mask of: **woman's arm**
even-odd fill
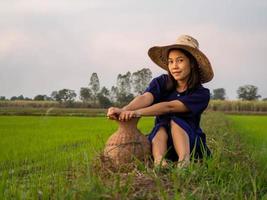
[[[122,108],[124,110],[135,110],[149,106],[153,103],[154,99],[153,95],[149,92],[147,92],[143,94],[136,97],[127,105]]]
[[[119,120],[123,121],[127,121],[134,117],[149,116],[156,116],[165,114],[169,113],[182,112],[188,112],[189,110],[182,102],[178,100],[173,100],[175,101],[164,102],[158,103],[148,107],[142,108],[132,111],[122,111],[119,116]]]
[[[172,100],[174,101],[164,102],[158,103],[148,107],[144,108],[138,109],[135,111],[138,115],[143,116],[155,116],[169,113],[184,112],[190,111],[188,109],[181,101],[177,100]]]
[[[146,107],[152,104],[154,100],[154,99],[153,95],[149,92],[147,92],[143,94],[136,97],[127,105],[122,108],[112,107],[109,108],[107,113],[107,117],[111,119],[117,119],[119,115],[120,115],[122,111],[126,110],[130,110],[131,111]]]

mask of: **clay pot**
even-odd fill
[[[150,143],[147,138],[147,137],[142,134],[137,128],[137,125],[139,118],[134,118],[131,120],[126,122],[122,122],[118,121],[116,122],[120,125],[119,126],[118,130],[113,134],[110,137],[106,143],[106,145],[104,151],[104,155],[112,161],[112,163],[118,166],[124,164],[130,163],[135,159],[137,159],[143,161],[147,159],[151,154],[151,150]]]

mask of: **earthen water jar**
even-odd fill
[[[150,142],[148,141],[147,137],[142,134],[137,128],[137,124],[139,120],[139,118],[134,118],[129,121],[125,122],[117,121],[119,125],[119,127],[117,131],[111,135],[106,144],[104,151],[104,155],[112,161],[112,163],[118,166],[124,164],[130,163],[135,159],[137,159],[143,161],[147,159],[151,154]]]

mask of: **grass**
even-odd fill
[[[231,115],[227,117],[231,120],[235,131],[241,135],[242,135],[243,140],[248,144],[251,151],[255,153],[255,156],[262,164],[267,163],[267,116],[247,116]]]
[[[87,103],[78,101],[71,103],[61,103],[54,101],[50,101],[18,100],[13,101],[9,100],[0,100],[0,115],[50,115],[54,116],[63,115],[68,116],[72,115],[79,116],[98,116],[99,113],[102,117],[106,110],[107,109],[98,109],[94,107],[98,105],[94,105],[88,102]],[[266,115],[267,111],[267,101],[261,101],[257,100],[253,101],[229,100],[211,100],[207,109],[211,111],[220,111],[228,113],[258,114]]]
[[[106,109],[102,109],[84,108],[58,108],[54,107],[48,108],[41,107],[43,108],[33,107],[1,107],[0,110],[0,115],[19,116],[79,116],[90,117],[105,116],[106,112]]]
[[[208,109],[214,111],[221,111],[231,113],[246,113],[259,114],[263,113],[266,114],[267,110],[267,101],[257,101],[259,100],[252,101],[232,100],[211,100],[209,103]]]
[[[247,150],[250,148],[232,127],[231,121],[223,114],[211,112],[203,115],[202,126],[208,136],[208,143],[213,153],[212,159],[204,159],[202,163],[191,163],[188,169],[180,170],[176,168],[170,168],[168,172],[164,171],[158,171],[137,162],[134,170],[129,172],[111,172],[105,169],[99,162],[98,153],[103,147],[106,140],[117,128],[116,123],[100,117],[93,118],[71,117],[44,117],[0,116],[0,198],[7,199],[258,199],[263,198],[267,190],[266,185],[266,173],[264,166],[257,162],[256,155]],[[143,118],[138,125],[141,131],[148,134],[154,124],[152,118]]]

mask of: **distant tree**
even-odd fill
[[[113,104],[116,104],[117,103],[118,89],[116,86],[112,86],[110,92],[110,99]]]
[[[92,93],[91,89],[86,87],[82,87],[81,89],[80,87],[80,99],[84,102],[88,102],[92,100]]]
[[[148,85],[152,78],[152,74],[151,70],[147,68],[144,68],[138,71],[133,73],[131,77],[131,81],[134,93],[139,94],[139,95],[143,93],[148,86]]]
[[[24,100],[24,96],[23,95],[19,95],[17,98],[17,100]]]
[[[267,98],[263,98],[262,101],[267,101]]]
[[[42,95],[38,94],[40,95],[36,95],[33,100],[40,101],[50,101],[54,99],[46,95]]]
[[[9,99],[12,101],[17,100],[17,96],[13,96]]]
[[[109,90],[105,87],[103,87],[100,92],[99,92],[97,96],[98,98],[98,100],[100,107],[106,108],[111,106],[112,104],[111,100],[109,98],[110,94]]]
[[[89,87],[92,91],[93,96],[92,94],[93,99],[95,105],[97,100],[97,95],[100,89],[100,83],[97,73],[92,73],[89,84]]]
[[[52,101],[54,99],[52,97],[45,95],[44,94],[44,99],[47,101]]]
[[[240,86],[237,91],[238,97],[239,99],[244,100],[256,100],[262,96],[258,95],[258,88],[256,86],[252,85],[243,85],[245,86]]]
[[[5,96],[0,96],[0,100],[7,100]]]
[[[133,99],[134,97],[134,96],[131,92],[131,74],[132,73],[128,72],[124,75],[120,74],[117,76],[117,101],[119,105],[123,105],[127,103]]]
[[[110,93],[108,89],[106,87],[102,87],[102,88],[99,94],[103,95],[101,96],[109,97]]]
[[[24,100],[32,100],[32,99],[28,97],[24,97]]]
[[[214,89],[213,92],[212,99],[217,100],[225,100],[225,95],[226,93],[224,88],[216,88],[218,89]]]
[[[75,97],[77,96],[74,90],[66,89],[62,89],[61,91],[60,89],[58,93],[60,97],[63,101],[64,102],[73,102]]]
[[[60,101],[59,94],[58,96],[58,91],[53,91],[51,94],[51,99],[55,101]]]
[[[117,84],[118,92],[124,94],[129,94],[131,91],[131,73],[128,71],[127,73],[123,75],[121,74],[120,73],[117,77]]]
[[[39,101],[43,101],[46,100],[46,95],[36,95],[33,100]]]
[[[23,95],[18,95],[20,96],[13,96],[9,99],[12,100],[31,100],[31,99],[26,97],[25,99]]]
[[[53,99],[54,99],[59,102],[64,102],[71,103],[73,102],[75,97],[77,96],[74,90],[67,89],[63,89],[58,91],[53,91],[51,95]]]

